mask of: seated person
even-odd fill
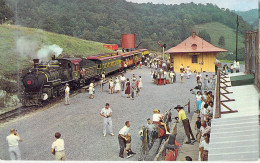
[[[163,125],[165,129],[166,133],[166,134],[170,134],[167,129],[167,128],[166,124],[161,122],[162,118],[162,117],[158,109],[154,109],[153,112],[154,113],[153,116],[153,123],[160,124],[158,125]]]

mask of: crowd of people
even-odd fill
[[[216,80],[215,75],[210,76],[206,74],[203,79],[200,72],[195,72],[197,85],[193,91],[195,95],[195,99],[194,106],[198,115],[196,123],[194,127],[196,131],[196,138],[199,143],[200,160],[206,161],[208,156],[208,147],[210,135],[210,125],[213,114],[214,98],[212,91],[207,91],[210,89],[215,89],[215,84]],[[126,78],[123,73],[113,79],[113,78],[106,79],[105,72],[102,72],[100,82],[99,80],[100,92],[104,92],[104,86],[107,80],[108,82],[108,86],[109,94],[119,93],[120,91],[124,91],[128,98],[134,99],[143,90],[143,81],[141,76],[137,77],[133,73],[131,78]],[[152,68],[151,73],[151,79],[152,81],[169,78],[171,84],[172,83],[176,82],[176,74],[173,70],[173,68],[170,64],[169,60],[164,61],[160,59],[148,57],[142,62],[138,66],[141,70],[143,62],[145,66]],[[131,134],[129,133],[130,125],[130,121],[126,121],[124,127],[118,132],[118,139],[120,148],[119,157],[124,158],[124,153],[126,153],[128,158],[135,154],[131,149]],[[10,134],[6,139],[9,145],[9,152],[11,160],[20,160],[21,158],[20,152],[18,146],[18,142],[23,140],[21,138],[15,129],[11,129]],[[114,136],[112,124],[112,110],[110,107],[109,103],[106,103],[104,109],[103,107],[99,115],[103,117],[103,136],[106,138],[107,134]],[[183,123],[185,132],[188,139],[187,144],[192,144],[192,140],[196,140],[191,130],[189,119],[187,118],[182,106],[179,105],[175,108],[178,112],[178,117],[176,117],[176,121]],[[65,154],[64,141],[61,137],[61,133],[57,132],[55,134],[56,140],[52,143],[51,153],[55,156],[55,160],[65,160]],[[164,134],[170,134],[165,123],[162,122],[163,116],[158,109],[154,109],[153,114],[152,123],[149,117],[147,120],[147,125],[156,124],[163,126]],[[186,78],[190,79],[192,72],[189,66],[185,68],[181,64],[180,71],[181,83],[184,83],[183,79],[186,73]],[[95,94],[94,82],[90,82],[88,93],[90,99],[93,99]],[[70,103],[69,99],[70,91],[69,85],[66,83],[65,96],[65,105],[69,105]],[[142,143],[144,126],[142,126],[142,130],[139,131],[141,141]],[[168,148],[173,150],[171,151],[176,151],[176,143],[173,143],[171,147]],[[188,155],[186,160],[193,160]],[[202,88],[205,90],[202,95]],[[174,137],[174,142],[176,142]]]

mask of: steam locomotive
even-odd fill
[[[149,53],[148,49],[140,49],[120,54],[116,53],[118,52],[112,53],[101,54],[94,56],[90,56],[86,58],[62,58],[58,59],[54,58],[50,61],[46,63],[43,62],[39,63],[39,59],[34,59],[34,68],[32,69],[26,74],[22,76],[22,81],[24,89],[20,96],[20,99],[23,105],[26,106],[41,105],[43,101],[51,99],[64,95],[65,89],[65,84],[68,83],[72,89],[76,89],[84,86],[94,80],[100,79],[101,73],[104,71],[106,75],[110,74],[117,71],[122,71],[126,62],[128,68],[138,64],[138,63],[146,58]]]

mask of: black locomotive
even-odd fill
[[[24,88],[24,90],[20,96],[20,100],[24,106],[40,105],[43,101],[54,98],[58,96],[62,96],[65,91],[65,84],[68,83],[72,89],[76,89],[82,87],[90,82],[90,81],[99,79],[101,72],[105,71],[107,75],[108,74],[113,72],[122,70],[122,65],[125,61],[125,58],[128,57],[128,62],[129,60],[135,58],[145,57],[150,52],[146,49],[143,49],[135,51],[121,54],[114,53],[103,55],[99,55],[86,58],[66,58],[56,59],[54,58],[50,61],[45,63],[43,62],[39,63],[39,59],[34,59],[34,68],[22,77],[22,81]],[[130,65],[133,66],[134,64]]]

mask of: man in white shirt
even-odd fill
[[[130,127],[130,123],[131,122],[127,121],[126,120],[125,125],[119,132],[118,138],[120,147],[120,150],[119,157],[124,158],[123,154],[124,150],[125,146],[126,148],[126,144],[127,138],[126,137],[129,132]]]
[[[124,63],[124,71],[126,74],[127,65],[128,64]]]
[[[125,84],[126,78],[122,72],[122,74],[120,78],[122,91],[124,91],[125,87]]]
[[[8,143],[9,148],[8,152],[9,150],[10,159],[13,160],[21,160],[21,155],[20,150],[18,146],[18,143],[19,141],[22,142],[22,138],[19,135],[15,130],[13,127],[10,131],[10,135],[6,137],[6,139]]]
[[[54,156],[55,154],[55,160],[58,161],[65,161],[65,151],[64,144],[64,140],[60,138],[61,136],[62,135],[58,132],[55,133],[56,142],[55,140],[52,144],[52,149],[51,151]]]
[[[70,88],[68,83],[66,83],[65,94],[65,105],[69,105],[70,104],[69,97],[70,92]]]
[[[109,103],[106,103],[105,107],[101,110],[100,115],[103,116],[104,127],[103,130],[104,138],[106,135],[106,128],[108,128],[111,136],[114,136],[112,128],[112,120],[111,118],[112,114],[112,110],[109,106]]]

